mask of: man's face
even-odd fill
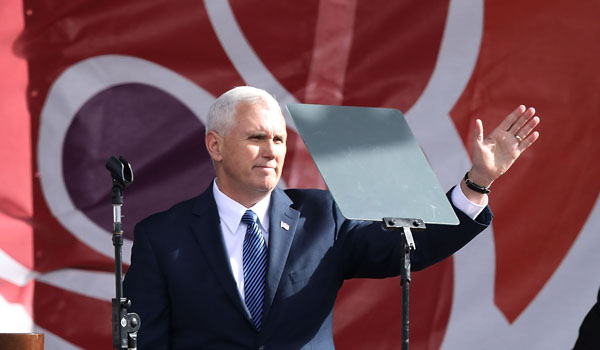
[[[286,140],[287,136],[284,118],[279,111],[269,109],[265,104],[258,103],[254,104],[242,103],[237,106],[237,110],[233,126],[221,136],[220,156],[215,161],[220,164],[220,170],[217,175],[219,188],[231,197],[248,198],[265,195],[274,189],[280,178],[286,152]]]

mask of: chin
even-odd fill
[[[261,176],[255,176],[258,174],[251,174],[253,175],[250,182],[247,182],[247,184],[252,186],[256,191],[265,192],[271,191],[276,187],[279,180],[279,176],[273,172],[272,174],[265,175],[261,174]]]
[[[273,181],[273,182],[264,183],[259,186],[257,186],[257,189],[261,192],[269,192],[273,190],[277,185],[277,181]]]

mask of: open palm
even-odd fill
[[[474,182],[482,186],[487,187],[500,176],[505,173],[520,155],[537,140],[539,136],[539,132],[534,130],[540,121],[539,117],[535,116],[535,109],[520,105],[501,122],[488,136],[484,138],[482,121],[477,119],[474,131],[473,144],[473,166],[469,174],[470,179]]]

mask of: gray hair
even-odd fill
[[[218,98],[211,105],[207,114],[207,122],[205,130],[206,133],[213,130],[221,134],[230,130],[233,126],[237,108],[240,103],[259,104],[263,104],[267,107],[281,112],[279,104],[273,96],[266,91],[258,88],[247,86],[238,86],[224,93]]]

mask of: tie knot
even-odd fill
[[[242,222],[248,225],[252,224],[257,223],[257,215],[251,210],[247,210],[242,217]]]

